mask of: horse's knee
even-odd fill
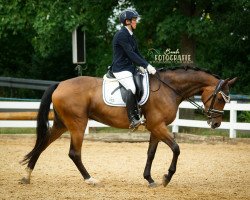
[[[177,156],[179,156],[180,152],[180,149],[178,144],[176,143],[175,142],[172,148],[173,153]]]
[[[68,156],[73,160],[77,159],[78,157],[75,151],[71,149],[69,152]]]

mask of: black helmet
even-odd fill
[[[139,17],[139,14],[134,10],[126,10],[122,12],[119,17],[120,22],[124,24],[125,20],[128,20],[126,19],[131,20],[132,18],[136,18]]]

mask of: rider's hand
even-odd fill
[[[146,73],[146,69],[141,66],[138,67],[140,72],[144,74]]]
[[[152,66],[150,64],[147,66],[147,70],[149,74],[153,74],[153,76],[156,72],[156,69]]]

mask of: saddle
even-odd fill
[[[126,103],[126,90],[118,81],[110,70],[108,70],[108,72],[104,75],[103,86],[103,99],[106,104],[112,106],[121,106],[125,107],[126,106],[125,101]],[[137,104],[141,105],[145,104],[148,98],[149,94],[149,82],[148,75],[147,73],[143,74],[138,71],[137,71],[135,75],[134,76],[134,81],[136,89],[136,97],[139,103]]]
[[[141,99],[143,95],[144,90],[143,85],[143,77],[142,73],[141,73],[138,71],[136,71],[136,73],[133,77],[134,82],[135,84],[136,90],[136,94],[135,94],[138,101],[138,103]],[[114,94],[116,91],[120,89],[121,95],[124,102],[126,101],[126,89],[123,85],[119,83],[119,86],[110,94]],[[116,79],[112,72],[109,69],[107,73],[106,72],[106,77],[110,79]]]

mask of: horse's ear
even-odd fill
[[[227,80],[226,78],[222,84],[221,88],[222,88],[227,85],[230,79],[228,77]]]
[[[228,86],[231,87],[235,82],[238,78],[239,77],[236,77],[228,81]]]

